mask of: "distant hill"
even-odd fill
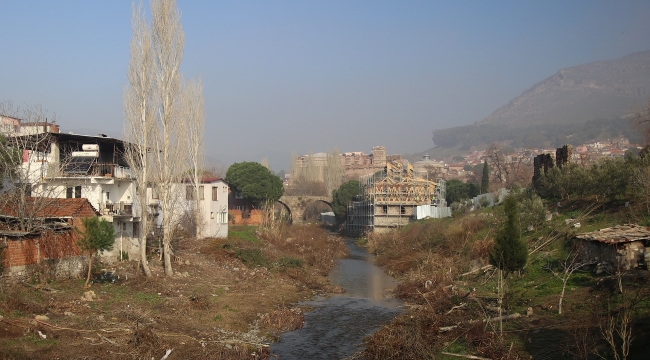
[[[433,137],[434,145],[446,148],[458,146],[465,148],[496,141],[516,141],[515,145],[537,147],[547,145],[553,146],[562,141],[574,138],[568,142],[582,141],[584,131],[589,131],[594,137],[624,135],[636,136],[629,119],[647,102],[650,95],[650,50],[632,54],[619,59],[589,63],[560,70],[554,75],[538,83],[505,105],[499,108],[482,121],[472,125],[435,131]]]

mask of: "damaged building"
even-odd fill
[[[383,170],[359,178],[360,188],[360,195],[348,205],[346,229],[349,233],[358,234],[369,232],[384,232],[390,229],[404,226],[413,221],[424,218],[431,217],[435,218],[451,216],[451,212],[445,202],[445,182],[441,178],[436,182],[416,175],[412,165],[407,162],[388,162]]]
[[[577,243],[580,254],[580,258],[584,261],[591,261],[603,264],[609,264],[612,268],[618,266],[622,269],[627,270],[637,268],[642,268],[647,269],[647,265],[650,260],[650,230],[648,227],[632,224],[626,224],[602,229],[595,231],[576,235],[574,239]]]
[[[76,244],[81,236],[78,230],[82,229],[82,219],[100,214],[86,198],[52,198],[20,197],[14,201],[0,204],[0,267],[2,275],[19,280],[25,280],[35,274],[44,272],[51,276],[58,277],[76,277],[83,273],[87,261]]]

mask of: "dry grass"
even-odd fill
[[[174,251],[181,261],[173,266],[177,276],[165,277],[160,263],[154,258],[150,262],[155,277],[144,278],[129,261],[107,267],[121,277],[114,283],[94,283],[91,288],[99,298],[93,302],[82,302],[83,280],[59,280],[46,285],[55,292],[48,292],[33,286],[4,285],[0,298],[0,358],[12,359],[35,358],[92,358],[101,359],[124,358],[144,359],[161,358],[167,349],[174,349],[169,358],[228,359],[265,359],[269,357],[268,345],[280,332],[299,328],[302,324],[302,312],[290,305],[331,288],[325,276],[338,258],[344,255],[344,246],[341,240],[316,227],[303,228],[294,226],[275,237],[268,237],[259,231],[256,236],[261,240],[225,239],[185,240],[178,243]],[[268,261],[269,267],[247,266],[235,254],[241,249],[260,252]],[[36,314],[49,316],[49,320],[42,323],[32,321]],[[48,337],[42,340],[38,330]]]

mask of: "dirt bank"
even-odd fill
[[[313,227],[290,227],[274,235],[264,234],[251,227],[233,228],[229,239],[182,240],[177,245],[174,277],[164,277],[160,263],[155,257],[150,260],[154,276],[148,279],[138,271],[136,262],[121,262],[103,269],[111,275],[93,283],[89,289],[83,289],[83,279],[61,280],[2,285],[0,309],[0,358],[12,359],[35,358],[92,358],[96,359],[133,358],[161,359],[169,349],[173,349],[168,358],[245,359],[268,359],[268,345],[280,332],[299,328],[302,323],[302,310],[291,305],[320,293],[334,291],[326,276],[337,259],[345,255],[345,248],[339,237],[328,235],[321,228]]]

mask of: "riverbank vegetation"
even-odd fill
[[[214,359],[267,359],[269,355],[268,344],[282,332],[301,328],[303,319],[302,310],[294,304],[319,294],[340,291],[329,284],[327,275],[338,259],[345,255],[345,246],[340,238],[327,233],[317,226],[281,226],[271,231],[256,227],[232,226],[228,239],[183,239],[174,243],[176,276],[165,278],[162,264],[156,254],[149,256],[153,278],[144,277],[136,262],[127,261],[108,264],[95,261],[94,280],[88,289],[83,289],[84,279],[55,280],[47,276],[47,269],[27,282],[4,284],[0,288],[0,359],[53,358],[88,358],[103,359],[126,358],[161,358],[170,349],[174,349],[169,358]]]
[[[501,278],[498,270],[489,262],[495,248],[495,241],[507,226],[508,218],[503,205],[471,211],[456,211],[454,218],[422,220],[388,234],[370,234],[365,240],[369,251],[377,255],[378,263],[400,279],[394,294],[406,302],[408,311],[366,339],[366,348],[360,357],[371,359],[458,359],[464,357],[478,359],[642,359],[650,352],[650,289],[647,269],[623,270],[613,264],[598,263],[579,258],[577,245],[573,239],[576,234],[628,223],[650,225],[644,182],[633,180],[635,175],[641,177],[649,166],[642,154],[623,160],[606,160],[585,170],[570,166],[550,172],[538,183],[526,189],[511,188],[512,199],[519,205],[519,225],[520,237],[528,249],[524,267]],[[622,173],[628,174],[629,181],[617,177]]]

